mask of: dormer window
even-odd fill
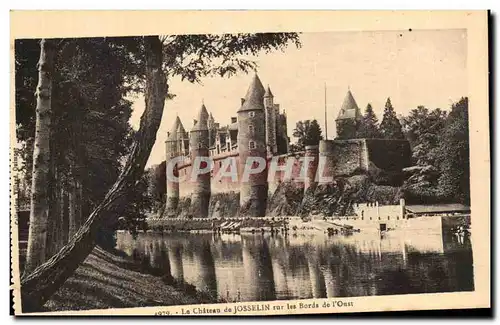
[[[249,141],[249,149],[254,149],[256,148],[256,144],[255,141]]]
[[[254,118],[255,116],[255,111],[250,111],[248,114],[250,118]]]

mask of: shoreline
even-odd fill
[[[127,258],[113,254],[97,246],[75,272],[47,302],[44,306],[44,311],[61,311],[99,309],[177,305],[207,303],[222,302],[208,293],[198,290],[192,285],[174,280],[174,279],[156,274],[139,263]]]

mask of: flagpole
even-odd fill
[[[325,125],[325,140],[328,140],[328,134],[327,117],[327,103],[326,86],[326,81],[324,84],[324,107]]]

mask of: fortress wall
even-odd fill
[[[288,179],[285,171],[276,170],[270,178],[269,181],[269,188],[268,190],[270,194],[273,194],[275,190],[276,190],[280,183],[287,181],[292,181],[299,187],[303,187],[304,182],[303,178],[301,174],[302,167],[302,163],[301,159],[304,155],[304,152],[297,152],[299,153],[282,155],[272,158],[277,160],[277,164],[278,168],[285,167],[288,163],[292,167],[292,171]],[[268,171],[270,171],[272,160],[268,158]]]
[[[221,168],[227,167],[226,172],[230,172],[230,168],[225,160],[229,158],[231,159],[235,159],[234,167],[239,168],[239,156],[237,152],[233,152],[229,153],[226,153],[213,157],[212,181],[211,186],[212,193],[220,193],[239,192],[240,190],[239,181],[241,173],[238,169],[238,178],[236,182],[229,176],[223,177],[219,179],[213,179],[217,174],[221,172]]]
[[[366,147],[363,139],[354,139],[352,140],[335,140],[331,148],[331,156],[333,160],[333,176],[341,176],[353,174],[357,170],[368,170],[366,155]]]
[[[388,171],[401,171],[403,168],[411,166],[411,150],[409,142],[406,140],[373,139],[367,139],[365,140],[368,153],[367,153],[370,161],[379,168]]]
[[[180,167],[179,170],[179,177],[181,181],[180,180],[179,187],[179,197],[181,198],[186,197],[190,197],[193,192],[195,188],[196,183],[192,181],[191,182],[191,178],[192,168],[190,164],[189,165],[185,165]]]
[[[349,175],[358,170],[367,171],[370,162],[374,163],[377,167],[385,170],[398,171],[410,165],[411,153],[408,141],[404,140],[369,139],[353,139],[351,140],[333,140],[321,141],[319,147],[319,156],[326,157],[326,166],[324,166],[322,176],[342,176]],[[226,158],[235,158],[238,171],[238,181],[243,172],[239,163],[239,155],[237,151],[227,153],[223,153],[213,157],[213,166],[211,188],[212,193],[218,193],[239,192],[240,188],[239,182],[232,182],[231,177],[224,177],[217,181],[212,178],[218,173]],[[284,166],[289,162],[292,166],[291,180],[295,181],[298,187],[304,186],[304,181],[302,173],[302,165],[305,152],[299,152],[292,154],[286,154],[267,159],[269,171],[272,159],[278,159],[278,166]],[[277,170],[269,181],[269,191],[271,195],[281,182],[286,181],[285,172]],[[180,197],[190,196],[194,188],[194,182],[184,181],[179,184]],[[191,175],[191,161],[187,158],[179,168],[179,177],[185,177]]]

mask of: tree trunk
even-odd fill
[[[36,94],[37,99],[36,112],[36,128],[33,158],[33,165],[31,198],[29,236],[25,268],[24,273],[28,274],[38,266],[45,262],[46,258],[46,247],[49,206],[49,192],[48,188],[50,159],[50,140],[51,118],[51,95],[55,48],[52,40],[42,39],[40,44],[41,48],[38,66],[39,76]]]
[[[139,181],[156,138],[156,134],[161,121],[167,89],[166,79],[162,69],[162,45],[160,39],[156,36],[149,36],[145,38],[146,56],[146,71],[145,110],[141,118],[140,127],[137,133],[129,156],[122,172],[103,200],[91,214],[83,225],[62,249],[48,261],[29,274],[25,274],[21,280],[22,309],[24,313],[39,310],[50,297],[73,273],[79,265],[90,253],[95,245],[95,239],[98,229],[113,220],[123,208],[127,191]]]
[[[60,243],[60,227],[59,220],[60,211],[59,213],[60,205],[60,192],[58,178],[57,167],[55,167],[55,160],[52,156],[51,162],[50,183],[48,187],[49,193],[49,201],[48,226],[46,246],[46,255],[48,259],[59,250],[63,246]],[[51,144],[51,157],[54,149]]]
[[[79,228],[78,220],[77,216],[78,204],[76,179],[73,170],[75,169],[71,168],[70,175],[69,187],[68,200],[69,209],[68,213],[69,223],[69,229],[68,234],[70,238],[74,236]]]
[[[58,250],[68,242],[69,225],[68,216],[68,195],[65,189],[67,185],[61,183],[60,194],[60,213],[59,217],[60,229],[60,247],[58,247]]]

